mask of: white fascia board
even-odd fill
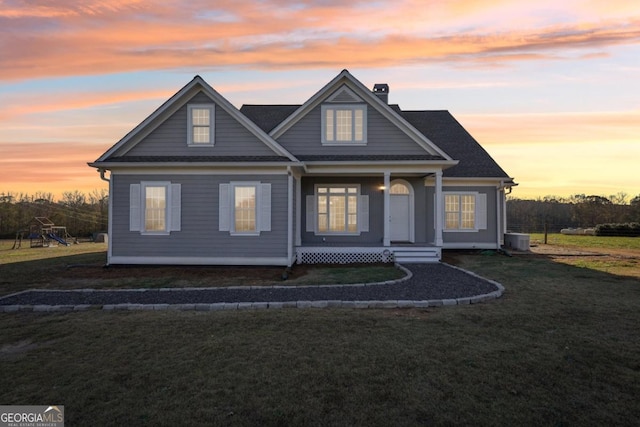
[[[392,110],[390,106],[384,102],[380,100],[377,96],[346,70],[344,70],[320,90],[286,119],[269,133],[275,139],[279,138],[283,134],[302,118],[318,105],[325,100],[340,86],[344,84],[358,96],[367,102],[386,118],[394,124],[422,148],[428,153],[440,155],[447,160],[453,160],[452,158],[402,117]]]
[[[342,164],[325,165],[327,164],[307,165],[306,175],[319,174],[323,175],[332,174],[381,174],[388,172],[395,174],[400,173],[406,173],[422,175],[433,173],[441,171],[441,166],[436,166],[420,164],[373,164],[369,163],[357,164],[350,163],[348,164],[340,163]]]
[[[289,129],[304,116],[327,97],[341,82],[344,77],[350,73],[345,69],[310,98],[287,118],[272,130],[269,134],[272,138],[276,139]]]
[[[203,79],[198,76],[196,77],[200,79],[200,83],[206,94],[213,98],[216,104],[236,119],[255,136],[258,138],[276,153],[281,156],[289,158],[293,162],[299,161],[288,151],[267,134],[243,114],[225,98],[221,95]]]
[[[510,186],[510,182],[507,182],[507,178],[501,177],[475,177],[461,178],[451,177],[447,178],[443,177],[443,186],[455,187],[456,186],[489,186],[493,187],[502,185],[506,186]],[[435,186],[435,179],[432,177],[426,177],[424,183],[425,186],[431,187]]]
[[[176,111],[183,105],[177,102],[191,92],[195,95],[194,87],[202,79],[197,76],[186,85],[166,101],[150,115],[102,155],[96,162],[100,162],[110,157],[116,152],[129,145],[135,145],[135,142],[140,140],[151,132],[161,124],[164,120],[156,120],[164,115],[169,116]]]
[[[119,168],[111,169],[111,176],[124,175],[137,175],[154,174],[165,175],[169,174],[176,175],[241,175],[245,176],[254,175],[288,175],[287,167],[282,165],[275,167],[265,166],[261,167],[254,164],[249,165],[245,168],[233,167],[211,167],[210,165],[199,167],[185,167],[175,166],[139,168]]]
[[[124,149],[123,154],[125,154],[141,140],[149,134],[186,103],[191,98],[201,91],[210,97],[217,106],[221,108],[241,123],[249,131],[277,154],[288,158],[292,161],[297,162],[296,158],[250,120],[199,76],[195,76],[190,82],[165,102],[149,116],[100,157],[96,162],[104,161],[118,151]]]

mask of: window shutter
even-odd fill
[[[477,194],[475,202],[475,216],[476,228],[479,230],[483,230],[487,229],[487,194]]]
[[[358,227],[360,232],[369,232],[369,195],[360,195],[358,202],[359,203],[358,210]]]
[[[260,219],[259,223],[260,229],[259,231],[271,231],[271,183],[259,184],[260,196],[260,212],[259,210]]]
[[[315,232],[315,195],[306,195],[306,232]]]
[[[141,203],[141,184],[130,184],[130,198],[129,202],[130,208],[130,220],[129,218],[130,226],[129,231],[141,231],[142,229],[141,220],[142,222]]]
[[[230,184],[219,184],[219,231],[230,231],[230,218],[231,214],[230,209]]]
[[[170,209],[170,227],[169,231],[181,231],[181,184],[170,184],[170,199],[171,204]]]

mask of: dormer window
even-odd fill
[[[367,132],[366,125],[367,121],[366,112],[366,105],[360,104],[337,104],[322,105],[322,145],[366,145],[367,141]]]
[[[213,104],[193,104],[188,106],[188,133],[187,137],[189,146],[210,146],[214,144],[214,125],[215,121]]]

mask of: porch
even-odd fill
[[[438,263],[441,258],[441,248],[428,243],[393,243],[388,246],[384,246],[380,244],[362,244],[333,243],[317,245],[306,245],[296,247],[296,264],[333,264],[394,262],[403,263]]]

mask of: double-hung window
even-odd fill
[[[486,194],[473,192],[465,193],[450,193],[444,193],[444,231],[477,231],[482,229],[486,229],[487,218]]]
[[[166,231],[167,217],[167,186],[165,185],[160,186],[152,185],[148,185],[144,187],[144,232],[162,232]]]
[[[219,184],[219,231],[226,231],[233,235],[256,236],[265,231],[271,231],[271,184],[251,181],[237,181]]]
[[[257,192],[257,185],[235,185],[233,188],[234,210],[233,229],[236,233],[255,233],[257,230],[257,204],[256,200]]]
[[[187,138],[189,146],[210,146],[214,144],[214,140],[215,130],[214,126],[215,120],[215,111],[214,104],[190,104],[187,109],[188,111],[188,133]]]
[[[322,143],[326,145],[365,145],[367,142],[367,128],[366,105],[362,104],[327,104],[322,106]]]
[[[307,196],[306,216],[307,230],[320,235],[356,235],[368,230],[369,216],[368,195],[360,195],[360,185],[316,185],[315,194]]]
[[[130,184],[130,191],[129,207],[130,211],[130,231],[137,231],[143,234],[168,234],[173,231],[180,231],[181,227],[181,185],[169,182],[159,181],[145,181],[140,183]]]

